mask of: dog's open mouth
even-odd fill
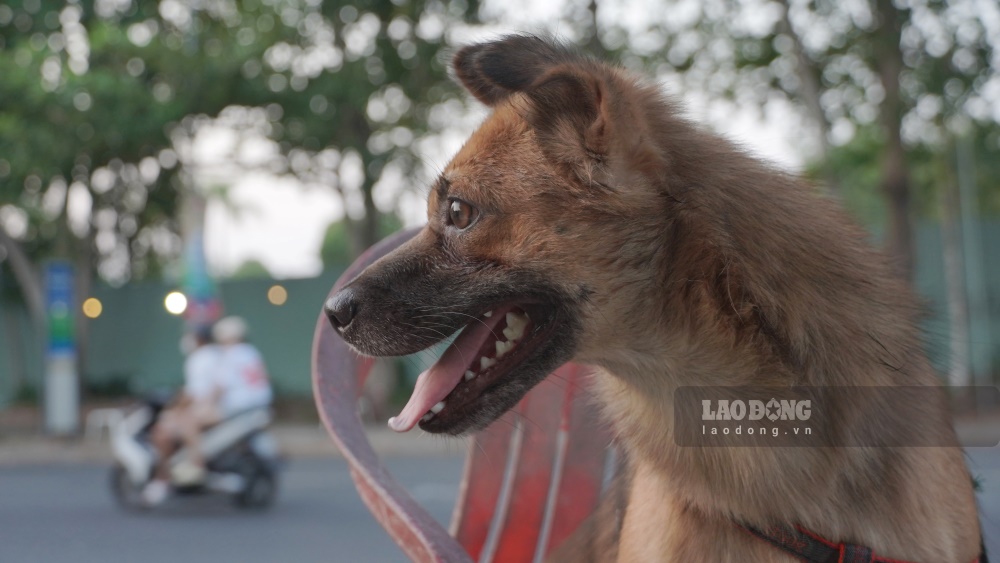
[[[414,391],[400,414],[389,421],[390,427],[399,432],[409,431],[419,423],[421,428],[433,432],[445,432],[476,412],[478,401],[486,392],[510,382],[508,377],[525,359],[529,358],[550,335],[552,325],[550,313],[541,307],[515,306],[500,306],[475,318],[462,331],[435,364],[419,376]]]

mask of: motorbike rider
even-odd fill
[[[261,354],[256,347],[246,341],[247,324],[239,317],[228,317],[218,321],[213,330],[213,337],[220,348],[221,364],[218,382],[223,391],[217,404],[224,418],[245,411],[270,405],[273,395],[266,367]]]
[[[147,504],[154,505],[163,502],[169,491],[169,460],[178,447],[178,442],[182,442],[196,459],[199,454],[198,446],[202,429],[219,421],[219,412],[215,405],[221,391],[217,383],[221,360],[221,349],[212,341],[212,326],[201,326],[183,338],[180,346],[188,353],[184,365],[184,387],[172,405],[162,411],[151,433],[151,440],[158,453],[158,459],[153,478],[143,490],[143,497]]]
[[[189,456],[172,470],[175,482],[184,485],[196,485],[203,481],[206,473],[204,457],[200,447],[202,431],[229,416],[253,408],[270,405],[272,392],[262,357],[255,347],[245,342],[246,324],[240,317],[225,317],[213,326],[210,334],[205,330],[195,334],[196,346],[185,362],[185,386],[180,398],[173,406],[163,411],[153,430],[151,438],[159,454],[153,480],[143,489],[143,498],[150,506],[162,502],[169,493],[170,468],[169,459],[176,452],[179,440],[185,447]]]

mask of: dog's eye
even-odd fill
[[[464,229],[470,226],[478,216],[478,210],[474,207],[466,202],[455,199],[450,201],[449,210],[449,223],[459,229]]]

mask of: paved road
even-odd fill
[[[0,563],[116,563],[285,562],[290,563],[329,562],[393,562],[406,560],[368,513],[355,492],[342,459],[297,460],[285,475],[283,495],[273,510],[265,513],[245,513],[232,508],[224,497],[176,500],[151,515],[124,514],[113,505],[106,487],[106,467],[98,465],[45,465],[0,467]],[[462,458],[458,456],[436,457],[394,457],[386,461],[395,475],[438,520],[447,523],[461,473]],[[969,449],[970,468],[984,482],[980,500],[983,511],[983,525],[991,554],[1000,554],[1000,449]]]
[[[177,499],[154,513],[142,515],[123,513],[113,503],[106,485],[107,467],[96,465],[55,465],[0,468],[0,563],[205,563],[395,562],[407,560],[369,514],[354,489],[342,459],[293,461],[284,477],[281,499],[270,512],[246,513],[233,508],[224,496]],[[386,460],[391,471],[437,519],[447,524],[461,474],[462,456],[397,458]]]

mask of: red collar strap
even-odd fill
[[[870,548],[846,543],[833,543],[801,527],[772,526],[762,530],[745,524],[737,524],[740,528],[780,549],[809,563],[909,563],[905,561],[876,555]],[[984,550],[982,554],[970,563],[988,563]]]

